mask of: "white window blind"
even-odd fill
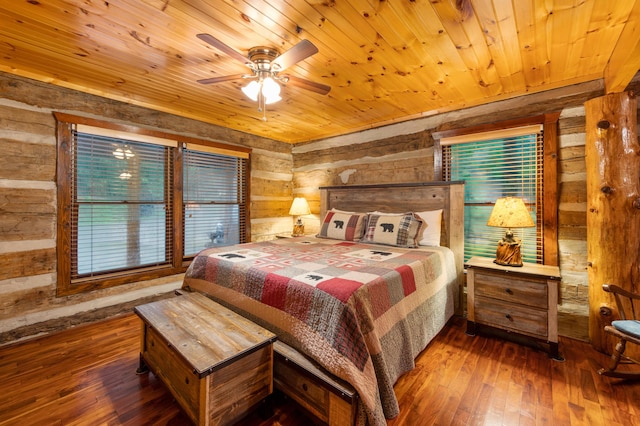
[[[183,153],[184,161],[184,184],[183,195],[184,217],[184,257],[192,256],[207,247],[229,245],[245,242],[246,228],[247,198],[246,189],[247,155],[222,155],[220,150],[213,150],[189,144]]]
[[[170,264],[172,260],[172,207],[171,164],[171,150],[166,146],[74,131],[72,164],[74,171],[71,184],[71,253],[71,279],[77,279],[112,272]]]
[[[444,176],[445,180],[465,180],[465,261],[474,256],[495,257],[496,243],[504,236],[506,229],[489,227],[486,224],[497,198],[509,196],[523,198],[537,227],[513,229],[514,235],[523,241],[523,261],[534,263],[541,263],[543,257],[542,218],[543,170],[543,133],[540,126],[529,126],[525,128],[505,129],[498,133],[469,135],[441,140]]]

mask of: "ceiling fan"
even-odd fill
[[[288,74],[279,74],[284,70],[318,52],[317,46],[305,39],[301,41],[282,54],[275,48],[260,46],[250,49],[247,57],[227,45],[209,34],[201,33],[197,37],[251,69],[252,73],[237,74],[196,80],[202,84],[211,84],[240,79],[252,80],[248,85],[242,88],[243,92],[253,100],[258,102],[258,111],[263,112],[263,120],[266,120],[266,110],[265,105],[280,101],[280,85],[277,83],[290,84],[325,96],[331,90],[330,86],[315,82]]]

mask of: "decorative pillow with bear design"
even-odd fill
[[[418,247],[418,239],[421,235],[421,231],[424,225],[423,221],[412,213],[396,214],[388,214],[377,212],[368,214],[364,236],[360,242],[390,245],[399,247],[410,248]]]
[[[349,241],[359,241],[362,237],[364,229],[364,222],[366,218],[366,213],[345,212],[333,209],[327,212],[322,223],[317,237],[335,239]]]

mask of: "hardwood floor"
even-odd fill
[[[626,382],[596,375],[597,366],[608,363],[608,357],[593,350],[588,344],[564,338],[560,339],[560,351],[567,361],[560,362],[549,359],[545,352],[486,334],[473,337],[465,335],[465,320],[455,317],[418,358],[416,368],[401,378],[395,386],[402,412],[396,419],[387,421],[391,425],[640,425],[640,382]],[[52,335],[0,348],[0,425],[86,425],[90,424],[123,425],[161,424],[168,425],[188,425],[189,421],[163,384],[153,374],[135,375],[138,359],[141,321],[132,314],[91,325],[85,325]],[[310,423],[303,413],[289,400],[276,397],[272,416],[266,418],[257,411],[242,421],[242,425],[275,425],[290,426]]]

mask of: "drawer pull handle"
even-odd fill
[[[505,291],[506,293],[511,295],[512,293],[513,295],[513,291],[509,288],[505,289]]]
[[[505,316],[507,319],[511,320],[512,319],[511,315],[507,313]]]
[[[308,387],[306,383],[304,383],[303,382],[302,387],[305,392],[308,391]]]

